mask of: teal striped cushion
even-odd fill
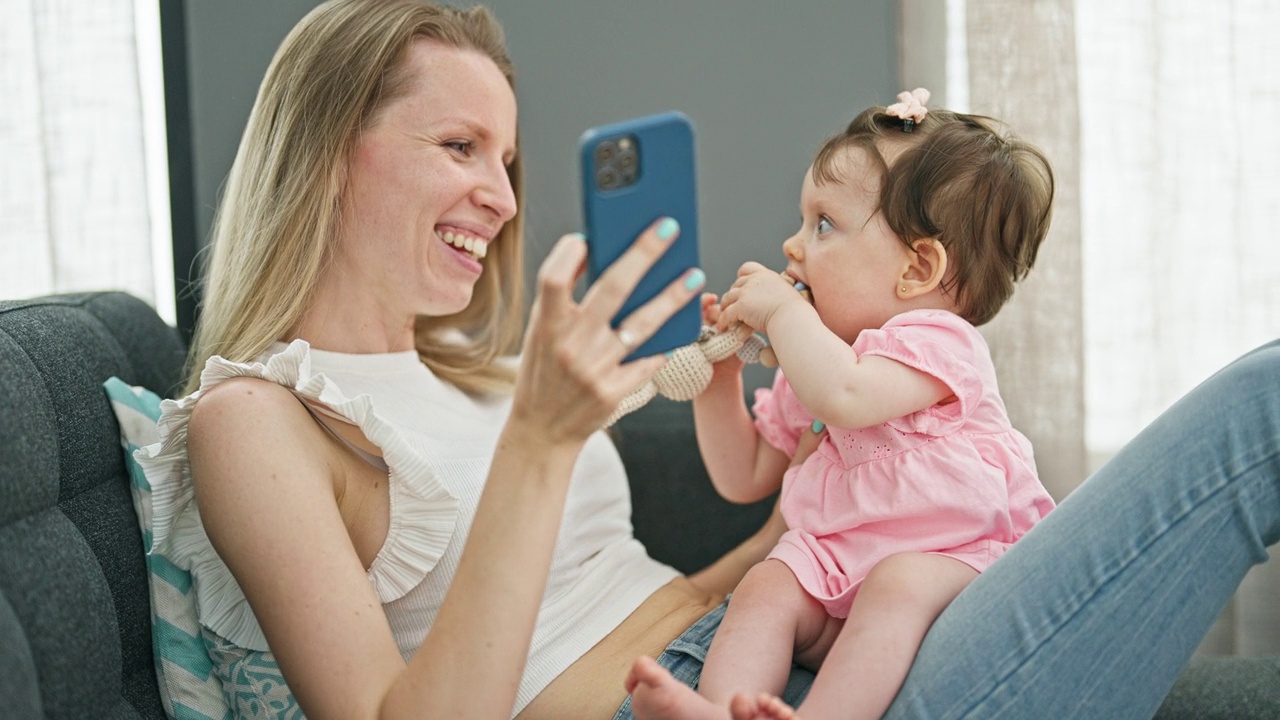
[[[152,552],[152,518],[151,487],[142,469],[133,458],[134,450],[158,441],[157,421],[160,415],[160,398],[145,388],[132,387],[114,376],[103,384],[118,421],[132,488],[132,497],[141,528],[149,573],[154,653],[161,697],[167,715],[175,720],[233,720],[234,716],[224,698],[222,684],[214,670],[198,624],[191,575],[162,555]]]

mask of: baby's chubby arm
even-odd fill
[[[693,401],[696,434],[700,452],[717,493],[731,502],[748,503],[764,498],[779,488],[788,463],[787,456],[760,438],[745,404],[741,372],[744,363],[735,354],[713,365],[712,378],[706,389]],[[702,299],[704,323],[715,325],[721,312],[715,295],[705,294]]]
[[[746,263],[740,271],[738,280],[725,298],[725,307],[719,319],[721,325],[738,321],[767,333],[779,365],[799,400],[814,417],[833,427],[854,429],[872,426],[928,408],[952,395],[950,388],[937,378],[893,360],[873,355],[859,356],[848,343],[825,326],[815,308],[799,296],[791,285],[775,272],[755,263]]]

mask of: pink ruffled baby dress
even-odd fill
[[[853,430],[831,427],[816,452],[806,462],[785,474],[780,506],[789,528],[769,556],[785,562],[811,596],[823,603],[831,617],[846,618],[857,589],[872,567],[885,557],[902,552],[930,552],[954,558],[982,572],[1055,506],[1037,478],[1030,442],[1011,425],[998,391],[994,368],[985,340],[972,325],[949,311],[917,310],[897,315],[881,328],[862,332],[852,346],[857,355],[880,355],[932,375],[951,388],[955,399],[877,426]],[[794,455],[800,435],[814,421],[779,370],[773,388],[756,391],[755,423],[763,439],[789,456]]]

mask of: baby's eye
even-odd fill
[[[820,235],[825,234],[834,229],[834,226],[830,220],[824,215],[819,217],[817,228],[817,233]]]

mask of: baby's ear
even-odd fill
[[[945,246],[936,238],[923,238],[913,241],[898,284],[897,293],[900,298],[905,300],[929,293],[941,284],[946,274],[948,261]]]

